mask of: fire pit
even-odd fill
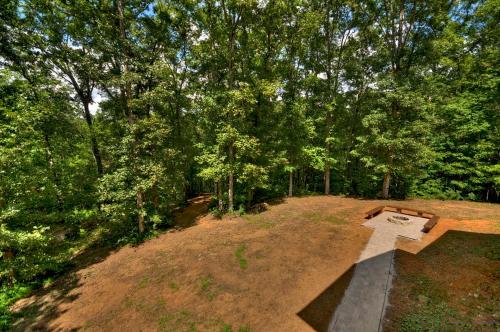
[[[411,222],[409,218],[404,216],[389,216],[388,218],[387,216],[387,221],[393,223],[403,225],[407,225],[411,224]]]

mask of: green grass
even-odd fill
[[[25,284],[16,284],[9,286],[2,286],[0,289],[0,331],[8,331],[13,320],[22,314],[16,314],[9,311],[9,306],[18,300],[30,294],[32,290],[32,286]]]
[[[431,303],[402,317],[399,331],[404,332],[425,332],[429,331],[450,332],[459,331],[464,332],[469,331],[473,331],[472,325],[470,319],[459,314],[458,311],[450,307],[446,303],[442,302],[438,304]]]
[[[199,282],[200,286],[200,292],[210,300],[210,301],[214,299],[217,295],[217,289],[212,277],[210,276],[205,276],[200,278]]]
[[[440,251],[445,251],[447,255],[464,259],[474,259],[478,257],[481,257],[496,261],[500,260],[500,237],[491,236],[482,238],[480,242],[476,239],[472,239],[465,233],[456,232],[449,235],[451,241],[461,241],[466,245],[456,246],[454,242],[451,242],[445,245]],[[435,248],[434,251],[438,252],[440,248]],[[430,251],[429,254],[433,254]]]
[[[7,308],[18,299],[28,296],[32,291],[42,288],[49,288],[61,276],[78,264],[81,257],[93,257],[96,248],[117,248],[129,243],[139,243],[153,235],[150,231],[146,236],[139,237],[131,234],[130,230],[121,223],[105,223],[99,226],[92,226],[98,221],[95,216],[95,211],[86,210],[77,212],[80,216],[74,216],[75,212],[51,214],[52,221],[46,222],[52,226],[39,241],[44,245],[40,246],[38,242],[34,242],[27,250],[18,252],[14,259],[7,261],[1,261],[0,276],[4,285],[0,287],[0,331],[10,330],[12,324],[16,318],[29,316],[33,314],[28,308],[19,313],[11,313]],[[71,223],[89,223],[87,228],[72,228]],[[58,239],[57,234],[62,231],[69,231],[64,239]],[[151,281],[144,279],[139,282],[138,288],[144,287]],[[9,271],[15,271],[16,281],[11,277]],[[60,220],[70,220],[65,225],[59,225]],[[10,286],[6,286],[6,280],[13,282]],[[37,219],[30,214],[29,219]]]
[[[255,215],[248,214],[241,216],[244,220],[246,220],[249,224],[257,226],[259,228],[265,229],[269,229],[276,225],[281,219],[272,220],[265,215]]]
[[[145,315],[156,314],[158,315],[166,311],[166,307],[167,303],[163,298],[159,298],[154,301],[150,301],[150,299],[138,298],[133,298],[129,296],[126,296],[121,305],[125,308],[132,308]]]
[[[143,277],[139,282],[138,284],[138,288],[140,289],[145,287],[150,283],[151,279],[152,278],[147,277]]]
[[[247,249],[245,244],[241,244],[236,250],[235,253],[235,257],[237,258],[240,268],[243,270],[247,269],[248,265],[248,263],[245,257],[244,256],[246,249]]]
[[[174,281],[173,281],[169,283],[169,288],[175,291],[177,291],[179,289],[179,285]]]
[[[239,330],[233,330],[232,325],[228,324],[225,324],[220,330],[219,332],[249,332],[251,331],[250,328],[246,327],[247,326],[243,326],[239,328],[237,329]]]
[[[232,332],[232,326],[228,324],[225,324],[220,330],[220,332]]]
[[[232,325],[225,322],[221,319],[216,317],[207,317],[204,315],[197,315],[192,311],[184,309],[179,311],[162,315],[158,321],[159,331],[176,332],[195,332],[200,330],[207,331],[230,332],[251,332],[250,328],[246,326],[242,326],[235,330]]]
[[[336,225],[343,225],[350,224],[350,216],[354,213],[358,212],[359,207],[355,207],[351,208],[346,208],[340,209],[334,212],[329,212],[325,209],[319,209],[315,211],[302,211],[301,215],[297,216],[297,210],[283,210],[278,214],[273,212],[272,218],[265,212],[258,214],[253,214],[243,215],[242,218],[246,220],[249,224],[253,224],[260,228],[268,229],[280,223],[297,219],[302,219],[314,222],[324,222]]]
[[[342,217],[337,216],[333,215],[328,215],[330,216],[326,216],[323,221],[333,224],[338,225],[345,225],[350,223]]]
[[[175,332],[197,332],[196,320],[193,314],[188,310],[182,310],[173,313],[169,313],[161,316],[158,322],[159,329],[160,331]]]
[[[410,290],[410,294],[413,300],[417,299],[420,294],[428,298],[430,302],[435,303],[439,303],[447,300],[450,297],[447,293],[446,288],[438,284],[430,278],[424,275],[417,274],[415,275],[408,275],[402,276],[403,281],[412,285]]]
[[[345,211],[339,211],[334,214],[325,214],[324,211],[307,211],[303,213],[300,217],[306,220],[314,222],[324,222],[329,223],[335,225],[344,225],[349,224],[348,216],[350,212],[349,210]],[[243,215],[242,218],[248,221],[247,222],[256,226],[260,228],[267,229],[271,228],[279,223],[289,220],[296,217],[292,216],[292,212],[288,211],[284,211],[278,216],[276,216],[271,220],[265,213],[256,215]]]
[[[122,303],[123,307],[128,308],[132,308],[134,305],[134,303],[132,299],[128,296],[126,296]]]
[[[498,271],[500,251],[500,236],[491,234],[483,234],[451,231],[447,233],[434,243],[415,256],[403,253],[396,257],[396,267],[402,267],[396,274],[392,296],[401,299],[396,311],[389,310],[390,331],[415,332],[424,331],[498,331],[498,309],[500,289],[497,282],[500,275]]]
[[[254,256],[257,259],[264,259],[266,257],[263,252],[259,251],[255,253]]]
[[[346,220],[346,218],[342,213],[338,213],[334,215],[330,214],[324,214],[323,212],[319,211],[317,212],[307,212],[303,214],[303,218],[310,221],[315,222],[325,222],[336,225],[344,225],[349,223],[350,222]]]

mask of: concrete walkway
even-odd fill
[[[412,222],[411,225],[400,225],[387,222],[387,217],[401,214],[390,212],[384,212],[367,221],[364,225],[368,227],[374,228],[374,232],[362,253],[357,263],[352,280],[345,292],[342,300],[333,316],[328,329],[329,332],[339,331],[362,332],[381,331],[381,326],[393,275],[392,267],[395,243],[398,236],[402,236],[417,240],[422,236],[421,230],[428,219],[408,216]]]

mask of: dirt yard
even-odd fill
[[[271,205],[269,210],[260,214],[217,220],[206,214],[206,199],[200,198],[178,215],[178,223],[185,228],[164,234],[137,247],[126,247],[114,252],[105,254],[100,262],[86,266],[62,278],[51,287],[17,303],[12,309],[24,312],[24,317],[15,323],[14,328],[19,331],[32,330],[64,331],[78,329],[93,331],[245,331],[314,331],[297,314],[351,267],[373,231],[362,226],[364,213],[377,206],[387,204],[427,210],[441,216],[441,222],[418,244],[402,240],[397,243],[399,248],[417,253],[451,229],[493,233],[500,233],[500,206],[489,204],[418,200],[398,201],[364,200],[331,196],[317,196],[291,199]]]

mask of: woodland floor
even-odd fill
[[[474,258],[464,252],[481,253],[482,244],[498,243],[498,235],[490,235],[486,241],[476,234],[464,249],[459,242],[463,232],[449,233],[440,239],[449,230],[500,234],[500,205],[453,201],[419,200],[395,201],[365,200],[332,196],[316,196],[289,199],[271,205],[269,210],[260,214],[216,220],[206,213],[207,198],[198,198],[178,216],[178,224],[185,228],[166,233],[137,247],[128,246],[113,252],[105,252],[57,281],[52,286],[16,303],[12,309],[25,315],[13,325],[15,330],[43,330],[60,331],[75,330],[106,331],[314,331],[297,314],[351,267],[368,240],[372,230],[361,226],[365,212],[379,205],[389,204],[431,211],[442,217],[439,224],[418,243],[399,239],[396,260],[396,278],[390,302],[397,305],[396,310],[389,308],[386,323],[387,330],[397,330],[423,316],[407,318],[414,301],[423,305],[441,305],[430,292],[422,293],[424,289],[447,289],[443,298],[458,303],[462,296],[468,297],[470,287],[474,305],[484,303],[498,307],[499,289],[487,286],[499,281],[499,257]],[[479,324],[491,324],[495,313],[490,313],[486,320],[479,318]],[[425,282],[424,287],[407,290],[421,282]],[[451,294],[459,289],[461,294],[455,300]],[[450,249],[461,249],[455,254],[444,252]],[[471,264],[462,271],[461,266]]]

